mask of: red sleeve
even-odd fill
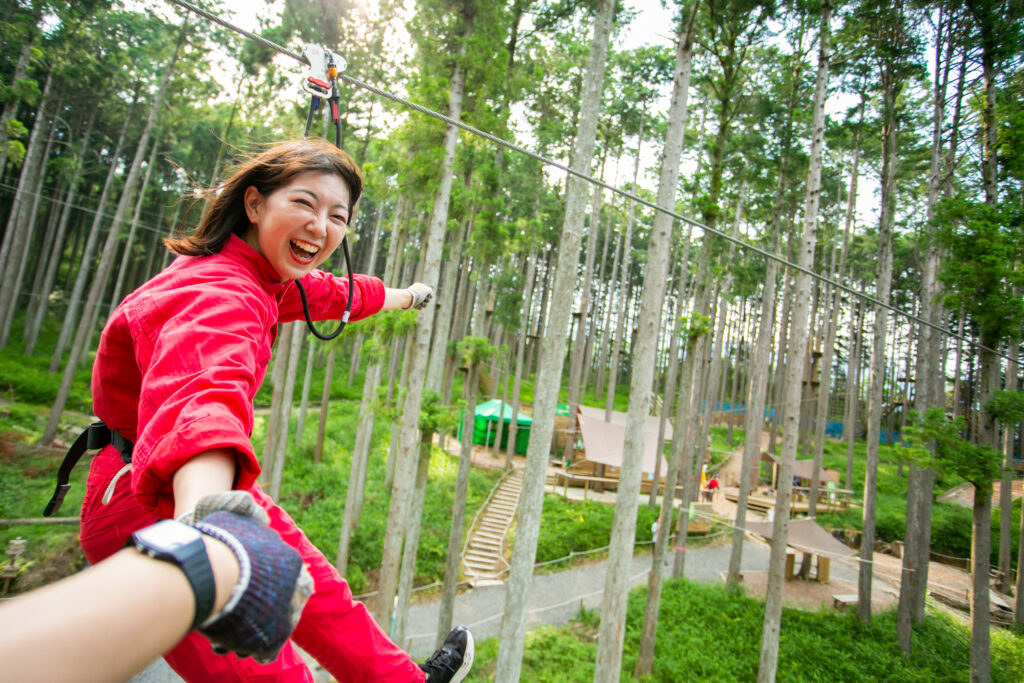
[[[175,472],[193,456],[213,448],[233,448],[237,455],[236,488],[250,488],[261,470],[249,439],[253,426],[252,399],[262,381],[270,356],[271,333],[276,322],[272,298],[232,280],[143,297],[133,302],[128,312],[136,339],[136,359],[142,372],[138,410],[139,432],[133,455],[132,488],[142,505],[162,516],[173,516],[172,478]]]
[[[349,294],[348,276],[337,276],[318,270],[314,270],[301,279],[310,306],[310,315],[313,320],[339,320],[344,313]],[[353,274],[355,288],[349,320],[356,320],[368,317],[380,311],[384,302],[384,287],[380,278],[359,274]],[[279,304],[279,322],[288,322],[304,319],[301,301],[297,287],[291,283],[286,290]]]

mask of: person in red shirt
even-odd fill
[[[707,483],[707,498],[708,502],[712,502],[715,493],[719,487],[719,483],[716,476],[713,474]]]
[[[111,315],[101,336],[92,376],[93,411],[118,437],[92,460],[82,512],[81,545],[93,564],[123,548],[132,533],[161,519],[187,517],[203,497],[234,489],[249,492],[270,518],[270,527],[301,556],[314,580],[314,590],[290,638],[340,681],[457,681],[464,677],[472,661],[472,637],[464,628],[422,668],[388,639],[331,564],[284,511],[267,496],[257,482],[261,467],[249,439],[253,426],[253,399],[265,376],[279,323],[304,319],[297,283],[301,280],[313,320],[339,319],[351,297],[352,321],[385,310],[421,306],[430,298],[430,287],[416,283],[407,289],[387,289],[378,278],[355,274],[352,292],[347,279],[318,270],[342,241],[363,186],[362,173],[348,155],[326,142],[312,140],[279,144],[245,161],[225,183],[206,194],[209,206],[194,233],[164,241],[177,257],[167,268],[127,296]],[[216,655],[207,639],[195,630],[164,656],[170,666],[188,681],[312,681],[310,672],[290,642],[268,666],[232,654]]]

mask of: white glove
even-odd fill
[[[423,309],[431,299],[433,295],[433,289],[429,286],[425,284],[416,282],[409,286],[406,291],[410,293],[412,297],[412,301],[408,309]]]

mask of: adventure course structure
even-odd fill
[[[480,610],[470,628],[498,642],[480,651],[475,676],[502,682],[559,677],[535,661],[526,631],[567,605],[582,611],[567,654],[585,652],[571,680],[852,678],[1010,680],[1024,677],[1024,482],[1024,398],[1020,358],[1024,321],[1024,6],[1012,0],[703,1],[404,0],[238,3],[227,0],[17,1],[0,8],[0,547],[11,543],[2,592],[22,592],[83,566],[75,538],[88,461],[67,472],[63,517],[40,517],[68,443],[90,420],[89,372],[103,324],[122,298],[171,263],[161,240],[196,227],[204,206],[242,154],[280,140],[322,136],[348,152],[365,173],[365,187],[331,271],[377,275],[389,287],[421,281],[435,293],[423,310],[392,311],[354,322],[279,324],[270,371],[253,407],[261,486],[304,527],[394,641],[404,648],[437,648],[469,601]],[[804,628],[781,615],[801,590],[825,606],[899,644],[884,662],[804,662],[781,631]],[[756,600],[756,608],[701,653],[692,654],[674,596],[697,576],[724,583],[721,600]],[[552,567],[571,570],[582,555],[603,568],[596,585],[538,589]],[[717,537],[726,540],[713,571],[695,562]],[[651,554],[640,577],[634,566],[640,550]],[[427,627],[417,609],[437,602]]]

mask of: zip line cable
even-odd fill
[[[1019,363],[1000,351],[989,348],[974,340],[891,305],[807,268],[791,262],[780,256],[690,218],[630,192],[611,185],[602,180],[553,159],[529,150],[516,144],[360,80],[344,72],[338,72],[338,78],[383,98],[483,138],[495,144],[524,155],[541,163],[561,170],[568,174],[659,212],[663,213],[701,230],[706,234],[713,234],[747,250],[807,275],[823,283],[834,287],[877,307],[885,309],[973,346],[990,351],[1004,360]],[[246,30],[220,17],[185,0],[170,0],[176,4],[205,18],[291,58],[307,66],[311,66],[307,58],[259,35]]]

